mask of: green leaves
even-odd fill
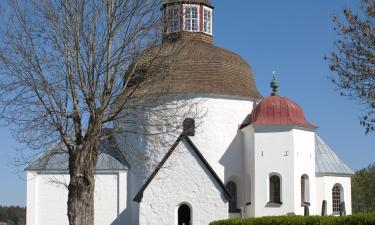
[[[213,222],[209,225],[375,225],[375,214],[356,214],[356,215],[345,217],[335,217],[331,216],[327,217],[314,216],[310,217],[294,216],[264,217],[260,218],[236,219],[233,219]]]
[[[375,163],[364,169],[357,171],[352,178],[352,203],[354,212],[375,212],[375,197],[374,193],[375,189]]]

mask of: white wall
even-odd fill
[[[245,180],[243,172],[244,171],[243,144],[242,135],[238,129],[251,112],[253,108],[254,103],[251,99],[236,97],[201,94],[196,94],[189,96],[183,96],[188,100],[181,100],[181,102],[186,101],[188,106],[186,110],[196,111],[202,118],[196,121],[198,127],[195,136],[191,138],[218,175],[225,183],[235,178],[238,188],[238,206],[239,208],[246,203]],[[131,166],[134,177],[132,174],[132,188],[136,193],[159,162],[176,139],[176,136],[170,138],[170,144],[162,147],[157,147],[145,138],[139,137],[130,134],[126,137],[119,137],[118,142],[122,149],[128,149],[125,153]],[[135,207],[132,211],[132,219],[134,224],[138,224],[138,211]],[[149,118],[138,114],[138,118],[143,119]],[[170,121],[182,124],[183,120],[181,117],[180,121]],[[189,108],[196,102],[195,109]],[[178,137],[181,131],[178,131]]]
[[[255,216],[280,215],[285,215],[290,212],[294,212],[294,205],[295,191],[293,186],[294,180],[293,172],[294,168],[293,153],[293,134],[292,130],[275,130],[273,127],[272,130],[261,130],[259,128],[255,130],[254,167],[254,171],[252,171],[253,183],[253,190],[255,193],[254,205],[255,209]],[[268,206],[269,198],[269,177],[272,172],[281,175],[281,201],[283,204],[279,207]],[[288,152],[288,156],[285,156],[285,152]]]
[[[309,176],[310,198],[311,208],[315,212],[315,165],[315,145],[314,132],[299,129],[289,126],[271,126],[255,127],[249,126],[242,129],[244,138],[245,156],[245,173],[250,173],[250,177],[247,182],[245,192],[251,192],[250,200],[252,204],[246,208],[245,216],[248,217],[256,216],[285,215],[289,213],[294,213],[302,216],[304,212],[301,203],[301,176],[305,174]],[[268,204],[269,200],[269,178],[272,173],[281,176],[281,205]]]
[[[64,175],[56,173],[43,173],[27,172],[27,225],[51,225],[49,224],[63,225],[68,224],[67,211],[67,202],[68,192],[66,186],[69,182],[69,175],[65,174]],[[125,172],[106,172],[96,174],[95,179],[96,184],[94,201],[95,213],[95,224],[100,225],[108,225],[127,224],[126,209],[127,195],[126,197],[127,187],[127,173]]]
[[[189,145],[182,141],[177,147],[175,151],[169,158],[166,163],[149,185],[144,192],[142,201],[140,204],[140,225],[177,225],[177,209],[181,203],[188,203],[192,209],[192,225],[206,225],[215,220],[228,218],[228,204],[223,196],[222,190],[202,162],[198,158]]]
[[[304,199],[311,204],[310,207],[310,214],[315,214],[317,205],[316,198],[315,171],[315,133],[310,131],[303,130],[297,129],[293,129],[294,154],[293,152],[294,162],[294,188],[295,192],[294,205],[295,210],[293,211],[298,215],[304,215],[304,208],[301,204],[301,175],[308,175],[308,182],[304,185],[308,186],[309,194],[308,199]]]
[[[331,216],[333,212],[332,207],[332,188],[333,188],[335,184],[340,184],[343,188],[344,198],[346,209],[347,216],[352,214],[351,188],[351,177],[339,176],[317,176],[316,179],[317,200],[317,204],[318,206],[316,209],[316,214],[321,214],[323,200],[327,200],[327,214]]]
[[[238,128],[252,111],[253,107],[253,101],[247,98],[224,96],[201,94],[196,94],[189,96],[184,96],[185,100],[179,100],[175,105],[182,105],[185,101],[187,105],[186,109],[182,108],[179,110],[184,111],[198,112],[199,118],[196,122],[198,126],[195,137],[192,138],[194,142],[202,152],[202,153],[218,174],[223,181],[232,176],[242,176],[243,166],[242,162],[243,150],[241,136],[238,132]],[[126,152],[129,158],[137,160],[137,165],[141,164],[146,166],[151,165],[156,166],[176,139],[174,136],[169,140],[170,144],[155,150],[155,146],[149,141],[143,138],[136,138],[128,134],[128,138],[119,137],[119,143],[124,148],[131,149],[126,145],[132,144],[131,148],[138,150],[132,152]],[[141,171],[141,173],[149,173],[143,177],[147,177],[154,169],[149,167],[148,171]],[[179,121],[169,121],[182,124],[184,118],[179,118]],[[176,115],[188,117],[183,111]],[[137,116],[146,120],[149,116]],[[182,131],[177,131],[177,137]],[[131,170],[138,169],[136,165]],[[135,141],[129,140],[133,138],[138,139]],[[140,152],[148,156],[139,155]],[[130,163],[135,160],[129,160]]]

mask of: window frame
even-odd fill
[[[301,206],[304,207],[305,205],[305,203],[310,203],[310,183],[309,176],[306,174],[305,174],[301,176]]]
[[[282,204],[282,176],[279,174],[275,173],[271,173],[268,178],[268,201],[267,205],[270,206],[278,206]],[[278,196],[275,194],[277,193],[275,188],[274,185],[277,185],[272,180],[273,177],[277,177],[278,179]],[[276,187],[277,189],[277,186]]]
[[[230,213],[236,213],[240,211],[238,207],[238,190],[237,183],[232,180],[228,181],[226,185],[225,185],[227,189],[231,196],[231,198],[228,202],[228,208]],[[232,189],[231,187],[230,185],[232,185]]]
[[[339,184],[335,184],[332,189],[331,191],[332,203],[332,213],[333,215],[337,215],[340,214],[340,205],[343,201],[343,189],[341,185]],[[337,198],[338,196],[338,200]],[[336,210],[337,209],[339,210]]]
[[[200,32],[200,5],[190,4],[183,4],[183,31],[196,32]],[[196,18],[192,18],[193,12],[190,13],[192,14],[188,15],[192,17],[191,18],[187,18],[187,13],[186,15],[187,8],[196,8],[197,12],[197,16]],[[196,20],[197,22],[196,26],[196,30],[193,30],[193,21]],[[191,29],[188,29],[186,28],[187,20],[190,20],[189,24],[190,28]]]
[[[167,34],[179,32],[181,27],[181,8],[180,4],[171,4],[173,5],[168,5],[166,9],[167,20],[166,21],[167,27],[166,32]],[[176,15],[172,15],[170,14],[175,14],[173,13],[177,13]],[[177,22],[177,24],[174,23]]]
[[[203,28],[202,32],[207,34],[212,35],[213,33],[213,12],[212,8],[206,7],[208,6],[203,6],[203,19],[202,24],[203,22]],[[209,12],[210,14],[210,19],[208,22],[206,19],[206,12]],[[208,32],[207,30],[208,28]],[[207,27],[208,26],[210,27]]]

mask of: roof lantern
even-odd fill
[[[169,39],[175,37],[193,37],[195,38],[200,37],[200,39],[212,42],[213,34],[213,6],[210,0],[163,0],[164,22],[164,37]]]

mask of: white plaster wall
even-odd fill
[[[250,206],[245,207],[245,217],[277,215],[285,215],[288,213],[293,213],[303,215],[304,211],[301,205],[301,176],[305,174],[309,176],[310,196],[311,209],[315,212],[316,201],[315,192],[315,145],[314,132],[294,128],[290,126],[286,127],[271,126],[255,127],[249,126],[242,129],[245,155],[245,173],[250,173],[250,177],[246,180],[246,193],[250,192],[250,196],[245,197],[252,203]],[[281,175],[281,201],[283,204],[279,206],[272,206],[268,204],[269,198],[269,176],[273,173]]]
[[[316,185],[317,193],[316,197],[317,199],[317,203],[316,214],[321,214],[323,200],[327,200],[327,213],[328,215],[332,215],[332,188],[333,188],[335,184],[340,184],[343,188],[345,205],[346,207],[346,211],[347,215],[351,215],[352,213],[351,189],[351,177],[339,176],[317,176],[316,179]]]
[[[192,139],[199,149],[202,149],[202,153],[212,166],[223,181],[232,176],[243,176],[243,165],[242,161],[243,151],[243,144],[239,133],[238,128],[252,111],[254,102],[250,99],[238,97],[198,94],[189,96],[182,96],[187,100],[178,100],[182,97],[176,97],[178,104],[175,105],[181,105],[185,102],[189,104],[185,110],[189,110],[193,112],[198,112],[199,120],[195,123],[199,125],[195,135]],[[156,166],[161,159],[180,133],[182,131],[178,131],[176,135],[170,138],[170,145],[161,147],[155,150],[153,144],[148,140],[130,135],[126,138],[119,137],[119,143],[125,150],[127,145],[132,145],[132,148],[141,150],[140,151],[126,152],[130,159],[137,159],[137,164],[146,166],[151,165]],[[153,171],[153,167],[141,172],[147,175],[138,175],[146,178]],[[172,121],[181,124],[185,118],[180,118],[180,120]],[[149,116],[137,116],[146,120]],[[132,170],[137,169],[133,165]],[[141,151],[144,156],[139,155]],[[180,114],[184,114],[182,111]],[[129,160],[130,162],[135,160]]]
[[[254,130],[252,126],[247,126],[241,130],[243,134],[244,152],[243,162],[244,164],[245,188],[244,193],[245,191],[245,202],[247,203],[251,203],[250,205],[244,206],[244,217],[251,217],[255,215],[255,201],[254,203],[255,197],[255,192],[253,191],[255,187],[254,184],[254,175],[255,165],[254,160],[255,154],[254,156],[255,149]]]
[[[253,101],[242,98],[234,98],[219,96],[211,96],[206,98],[201,106],[203,110],[207,110],[207,113],[203,120],[202,124],[198,127],[196,135],[192,138],[194,142],[211,165],[222,180],[226,180],[232,176],[238,176],[242,178],[244,169],[243,160],[244,150],[242,136],[239,131],[239,127],[251,112],[253,108]]]
[[[294,179],[293,172],[294,168],[293,149],[294,145],[293,140],[293,131],[289,129],[271,127],[269,128],[256,128],[254,136],[254,161],[252,162],[254,165],[254,169],[252,172],[253,182],[255,197],[252,202],[255,208],[253,216],[284,215],[290,212],[294,212],[294,184]],[[281,175],[281,201],[283,204],[278,207],[274,207],[268,206],[269,198],[269,177],[271,173],[277,173]],[[284,156],[286,152],[288,152],[288,156]]]
[[[38,201],[37,202],[38,194],[38,189],[37,174],[34,172],[27,172],[26,176],[27,180],[27,187],[26,200],[27,210],[26,217],[27,225],[37,225],[37,219]]]
[[[315,133],[311,131],[302,130],[298,129],[294,129],[293,131],[294,151],[293,155],[294,159],[294,189],[295,191],[294,206],[295,204],[294,211],[297,215],[304,215],[304,208],[301,204],[301,175],[308,175],[308,181],[305,185],[308,183],[309,194],[308,199],[304,199],[311,204],[309,209],[311,214],[315,214],[317,205],[316,200],[315,162]]]
[[[162,168],[149,185],[144,192],[142,201],[140,204],[140,225],[173,225],[177,224],[177,212],[178,206],[182,203],[188,203],[192,208],[192,225],[206,225],[215,220],[228,218],[228,204],[222,195],[222,190],[206,168],[193,151],[183,140],[177,147],[175,151],[170,157]]]
[[[245,198],[246,193],[245,188],[243,149],[243,144],[242,135],[239,131],[238,128],[252,111],[254,103],[251,99],[236,97],[201,94],[183,96],[188,100],[177,100],[181,102],[196,103],[194,110],[189,108],[188,110],[196,111],[200,115],[204,115],[201,119],[196,121],[198,128],[195,136],[191,138],[218,175],[225,183],[235,177],[238,188],[238,203],[240,208],[246,203]],[[124,150],[128,160],[132,167],[133,174],[131,179],[132,185],[132,195],[134,196],[140,188],[167,151],[172,145],[181,131],[178,131],[175,136],[170,137],[170,144],[157,148],[145,138],[129,134],[125,137],[119,136],[118,139],[119,146]],[[132,209],[132,220],[134,224],[138,224],[138,210],[135,205]],[[147,119],[147,115],[137,115],[138,118]],[[178,121],[172,121],[182,124],[183,118]]]
[[[52,224],[59,225],[63,225],[68,224],[67,213],[67,202],[68,192],[66,186],[69,182],[69,175],[65,174],[51,173],[42,173],[38,174],[33,172],[27,172],[27,225],[48,225]],[[127,176],[126,172],[108,172],[104,173],[100,173],[95,176],[95,180],[96,184],[94,201],[95,213],[95,224],[102,225],[107,225],[128,224],[127,219],[124,215],[126,208],[127,197],[125,193],[127,192],[126,177]]]

